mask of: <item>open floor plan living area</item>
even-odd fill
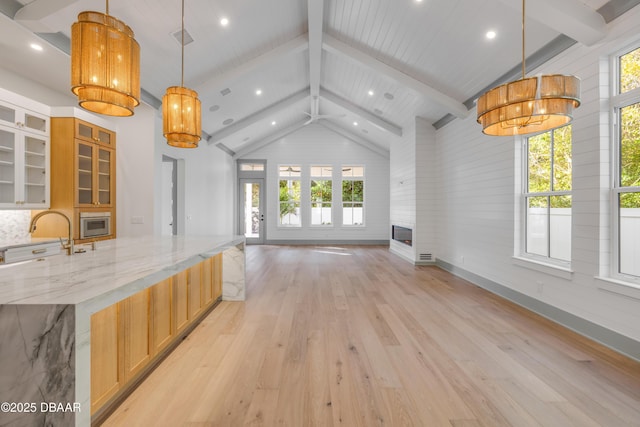
[[[0,0],[0,427],[216,427],[227,426],[640,427],[640,0]]]

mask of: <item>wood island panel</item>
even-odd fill
[[[129,381],[133,378],[150,362],[152,355],[152,351],[150,339],[150,323],[151,319],[150,306],[150,289],[146,289],[135,294],[121,302],[122,328],[119,337],[122,342],[124,353],[123,363],[124,373],[124,380]]]
[[[116,394],[122,385],[123,381],[123,373],[119,362],[121,347],[118,337],[119,333],[119,306],[115,304],[92,315],[91,320],[91,410],[92,414]]]
[[[202,262],[192,266],[189,270],[188,275],[189,303],[188,301],[189,313],[189,319],[193,319],[201,314],[203,307],[202,289],[203,285],[202,280]]]
[[[175,328],[173,320],[173,314],[171,309],[172,301],[171,277],[151,287],[151,292],[152,334],[151,338],[152,346],[152,351],[154,355],[160,353],[171,341],[175,335]]]
[[[173,298],[174,304],[173,309],[175,321],[175,329],[176,333],[182,332],[188,324],[190,319],[189,314],[188,270],[185,270],[173,276],[172,281],[174,295]]]

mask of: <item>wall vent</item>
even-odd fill
[[[422,261],[433,261],[433,255],[429,253],[422,253],[424,254],[419,254],[419,260]]]

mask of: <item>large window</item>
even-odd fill
[[[526,174],[524,195],[526,210],[526,228],[525,251],[528,255],[556,261],[569,262],[571,258],[571,207],[572,203],[571,194],[572,174],[571,143],[571,126],[565,126],[526,139]]]
[[[364,226],[364,166],[342,166],[342,197],[343,219],[343,225],[348,226]]]
[[[332,167],[328,166],[311,166],[310,171],[311,178],[310,182],[311,216],[311,225],[332,225]]]
[[[281,165],[279,168],[279,226],[297,227],[301,227],[300,202],[300,187],[301,167],[293,165]]]
[[[614,239],[614,263],[617,268],[617,274],[634,281],[640,281],[640,222],[640,48],[636,48],[617,57],[616,72],[616,94],[613,98],[614,113],[616,126],[614,151],[615,155],[613,197],[615,209],[614,219],[616,235]]]

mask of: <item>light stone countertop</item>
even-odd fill
[[[55,242],[59,242],[59,238],[33,238],[29,236],[24,238],[5,241],[0,240],[0,251],[6,250],[10,248],[15,248],[34,245],[45,244]],[[67,239],[62,239],[65,241]]]
[[[0,267],[0,304],[82,304],[91,313],[112,304],[227,249],[245,243],[245,236],[233,235],[221,236],[153,236],[117,239],[97,242],[95,252],[87,245],[78,246],[86,248],[86,252],[70,256],[63,254],[48,257],[38,261],[31,261]]]

